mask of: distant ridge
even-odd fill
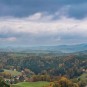
[[[54,52],[59,53],[71,53],[83,51],[87,51],[87,44],[79,44],[75,45],[64,45],[50,46],[41,46],[31,47],[27,46],[23,47],[25,46],[21,47],[23,46],[19,47],[15,47],[11,46],[5,47],[0,47],[0,52],[38,52],[36,53],[42,52],[42,53],[46,52],[50,53]]]

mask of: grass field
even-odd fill
[[[86,80],[87,82],[87,73],[82,74],[80,77],[77,78],[81,80]]]
[[[10,70],[8,70],[4,69],[4,72],[8,72],[9,73],[13,76],[17,76],[21,74],[21,72]]]
[[[22,82],[15,85],[10,86],[12,87],[42,87],[50,84],[48,83],[50,82]]]

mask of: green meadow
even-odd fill
[[[24,82],[18,83],[14,85],[10,86],[13,87],[41,87],[49,85],[49,82],[47,82],[43,81],[45,82],[41,81],[39,82]]]

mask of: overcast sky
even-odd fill
[[[10,45],[27,45],[32,46],[51,45],[70,44],[78,44],[87,43],[87,0],[0,0],[0,45],[5,45],[3,46]]]

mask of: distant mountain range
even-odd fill
[[[24,46],[26,47],[22,46],[24,47],[20,46],[22,47],[14,47],[10,46],[6,47],[0,47],[0,52],[4,52],[2,51],[7,52],[38,52],[36,53],[40,52],[44,53],[42,52],[46,52],[53,53],[51,52],[62,53],[70,53],[82,51],[87,50],[87,44],[80,44],[76,45],[65,45],[51,46],[43,46],[29,47]]]

